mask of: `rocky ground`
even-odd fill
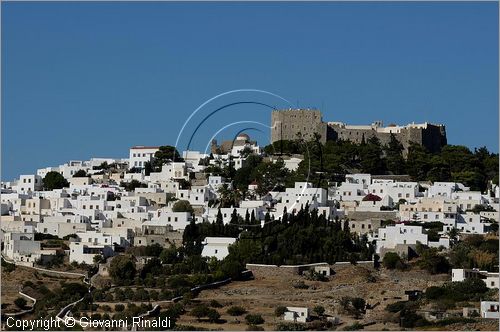
[[[216,289],[203,291],[198,297],[200,301],[208,303],[213,298],[225,306],[218,310],[228,322],[224,324],[213,324],[206,322],[198,322],[195,318],[185,314],[178,323],[213,329],[236,330],[245,330],[247,326],[244,321],[244,316],[236,318],[224,314],[228,307],[235,305],[242,306],[250,313],[257,313],[262,315],[266,322],[263,326],[266,330],[273,330],[282,320],[274,315],[275,308],[281,305],[313,308],[318,305],[324,306],[327,315],[341,318],[341,324],[336,329],[340,329],[355,322],[371,325],[365,327],[366,330],[380,330],[385,329],[396,330],[400,329],[394,317],[383,309],[389,304],[405,299],[404,290],[423,290],[433,285],[441,285],[450,278],[446,275],[433,275],[421,270],[415,270],[403,272],[384,270],[376,271],[371,267],[346,265],[336,269],[335,274],[328,282],[310,281],[304,277],[283,275],[259,278],[250,281],[234,282],[226,286]],[[360,319],[356,319],[343,312],[339,302],[341,298],[346,296],[363,298],[373,307]],[[293,283],[300,280],[310,287],[306,289],[298,289],[293,287]]]

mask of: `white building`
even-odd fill
[[[480,302],[481,316],[482,318],[495,319],[499,319],[500,317],[499,306],[499,302],[497,301],[482,301]]]
[[[21,175],[14,189],[17,193],[21,193],[25,194],[32,193],[34,192],[42,189],[42,178],[38,175]]]
[[[309,320],[310,316],[309,309],[305,307],[287,307],[287,311],[284,314],[284,319],[285,321],[289,321],[305,323]]]
[[[378,254],[382,248],[389,249],[395,249],[397,245],[415,245],[419,242],[424,245],[428,245],[428,239],[427,234],[423,233],[422,227],[418,226],[407,226],[403,224],[396,224],[396,225],[378,229],[378,233],[376,250]]]
[[[418,187],[419,189],[418,182],[396,182],[393,180],[384,180],[376,179],[378,180],[373,180],[372,184],[368,186],[368,191],[373,194],[377,195],[383,198],[385,196],[390,196],[394,202],[398,202],[399,200],[403,199],[409,202],[413,202],[419,195]]]
[[[188,226],[191,221],[192,217],[190,212],[176,212],[161,210],[160,215],[150,220],[146,221],[142,224],[142,230],[143,234],[163,234],[169,230],[167,229],[180,230],[184,230]]]
[[[129,149],[129,168],[144,168],[146,162],[151,162],[151,161],[155,154],[159,149],[159,147],[147,146],[135,146]]]
[[[4,246],[2,252],[4,256],[16,262],[28,263],[28,265],[33,265],[41,256],[41,251],[40,242],[34,240],[34,233],[25,232],[19,233],[9,232],[3,233],[3,242]]]
[[[499,288],[499,272],[493,272],[483,271],[476,269],[452,269],[452,282],[461,282],[471,278],[478,278],[483,280],[488,288],[492,289]]]
[[[115,255],[112,246],[108,245],[96,244],[81,242],[70,242],[69,248],[69,259],[70,263],[72,262],[83,263],[91,265],[94,264],[94,258],[96,255],[100,255],[105,258]]]
[[[302,205],[303,207],[308,203],[310,208],[315,208],[321,206],[325,206],[327,202],[327,190],[320,188],[314,188],[312,183],[306,182],[296,182],[294,188],[286,188],[286,189],[281,198],[281,204],[276,204],[276,211],[281,214],[286,206],[287,212],[290,213],[294,210],[299,211]]]
[[[236,242],[236,238],[214,237],[206,237],[203,242],[202,257],[214,257],[218,260],[223,260],[229,253],[229,246]]]
[[[352,174],[350,175],[346,175],[346,179],[338,186],[333,187],[331,191],[331,199],[339,201],[361,201],[368,193],[368,187],[371,181],[371,174]]]
[[[429,188],[427,192],[427,197],[440,197],[450,199],[453,193],[459,191],[466,191],[470,190],[461,183],[449,182],[434,182]]]

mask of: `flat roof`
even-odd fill
[[[159,149],[159,147],[157,146],[134,146],[129,149]]]

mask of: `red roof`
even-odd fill
[[[369,194],[365,196],[362,200],[365,201],[379,201],[383,200],[378,196],[370,193]]]

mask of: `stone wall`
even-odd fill
[[[379,211],[375,212],[365,211],[352,211],[348,213],[347,217],[351,220],[365,220],[369,219],[388,220],[395,220],[398,216],[398,211]]]
[[[297,110],[277,110],[272,112],[271,119],[271,143],[281,140],[297,140],[299,132],[305,141],[314,140],[314,134],[316,133],[320,135],[322,144],[326,142],[327,134],[327,124],[322,121],[322,116],[320,110],[308,110],[301,109]]]
[[[403,153],[406,154],[411,142],[424,146],[431,152],[436,152],[440,150],[442,146],[447,144],[445,127],[441,125],[435,125],[427,123],[425,126],[414,126],[410,125],[403,128],[399,127],[399,132],[390,133],[391,127],[386,128],[389,132],[383,132],[377,131],[377,127],[380,127],[381,123],[377,123],[371,126],[349,127],[339,123],[329,123],[323,122],[320,110],[298,109],[276,110],[272,112],[271,119],[271,143],[281,140],[296,140],[300,136],[305,140],[309,141],[314,139],[314,134],[319,134],[321,137],[320,141],[324,143],[328,140],[344,140],[353,142],[359,144],[373,137],[377,137],[380,141],[382,145],[387,145],[391,139],[391,133],[402,144],[404,149]]]
[[[353,142],[359,145],[364,140],[365,142],[373,137],[377,137],[382,145],[388,145],[391,139],[391,133],[402,144],[404,149],[403,153],[406,154],[411,143],[414,143],[425,146],[430,152],[438,152],[447,143],[446,138],[446,134],[444,126],[440,126],[429,124],[428,123],[426,128],[409,127],[401,129],[400,133],[377,132],[375,128],[367,129],[359,129],[343,128],[342,126],[335,124],[328,124],[328,139],[337,140],[344,140]]]
[[[329,267],[334,270],[340,270],[350,266],[352,264],[349,262],[338,262],[333,264],[323,263],[316,263],[301,265],[285,265],[279,266],[275,265],[255,264],[246,264],[246,269],[252,272],[255,278],[261,279],[263,278],[270,277],[299,276],[304,272],[314,268],[316,266],[325,266]],[[359,261],[357,265],[361,265],[369,267],[373,265],[373,261]]]

